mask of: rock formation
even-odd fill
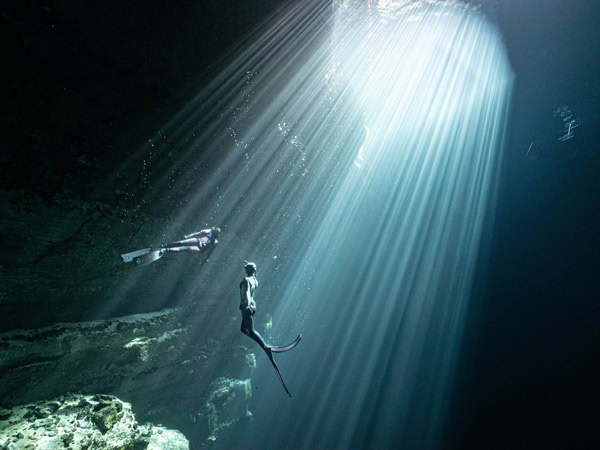
[[[33,0],[0,5],[0,40],[5,63],[1,88],[0,129],[4,139],[0,159],[0,232],[4,244],[0,262],[0,408],[51,400],[71,392],[84,395],[113,394],[128,402],[139,419],[181,430],[195,445],[220,439],[235,428],[237,421],[249,420],[250,377],[254,361],[239,330],[236,293],[222,288],[236,285],[239,280],[221,279],[219,285],[196,280],[200,265],[186,254],[142,268],[130,268],[120,260],[119,253],[180,238],[179,231],[189,233],[199,223],[181,223],[175,233],[164,233],[172,225],[173,198],[183,199],[197,186],[184,184],[168,191],[169,201],[160,203],[152,190],[153,176],[178,159],[176,148],[163,152],[153,172],[147,172],[150,153],[141,148],[221,67],[220,56],[271,12],[279,2],[268,0],[260,4],[188,2],[175,6],[152,0],[127,3],[109,0],[91,6],[74,1]],[[197,173],[209,173],[222,155],[214,153]],[[214,264],[204,273],[208,279],[222,268]]]
[[[0,409],[0,448],[8,450],[43,449],[61,449],[82,450],[91,449],[122,450],[126,449],[139,450],[145,449],[152,450],[189,450],[189,442],[180,432],[149,424],[138,424],[129,404],[109,395],[86,395],[70,394],[47,401],[42,401],[14,407],[10,409]]]
[[[250,376],[255,364],[255,356],[244,347],[222,339],[203,341],[194,339],[194,331],[182,324],[181,309],[169,309],[163,311],[105,320],[79,323],[63,323],[33,330],[16,330],[0,334],[2,357],[0,361],[0,405],[14,405],[43,400],[59,396],[66,392],[89,393],[112,393],[131,403],[136,414],[141,419],[179,429],[195,442],[213,441],[250,418],[248,403],[251,396]],[[224,358],[220,357],[221,348],[230,353]]]

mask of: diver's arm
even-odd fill
[[[211,256],[213,251],[217,244],[218,243],[212,243],[210,247],[206,256],[205,262],[208,262],[210,257]]]
[[[205,236],[210,230],[208,229],[204,229],[206,230],[201,230],[197,232],[192,233],[184,236],[186,239],[197,235],[201,235],[201,237]]]

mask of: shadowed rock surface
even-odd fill
[[[181,150],[165,136],[162,144],[168,147],[158,162],[140,148],[222,68],[230,47],[246,44],[242,37],[274,11],[277,2],[270,0],[259,3],[185,1],[173,6],[157,0],[127,2],[109,1],[85,3],[68,0],[30,0],[22,2],[0,2],[0,43],[4,61],[0,97],[0,132],[3,136],[0,157],[0,206],[3,212],[0,223],[5,248],[0,257],[0,331],[41,326],[57,322],[90,320],[159,309],[180,302],[178,295],[169,296],[169,305],[141,301],[137,291],[120,300],[114,310],[99,312],[89,306],[105,301],[127,276],[118,255],[140,246],[157,245],[182,236],[162,234],[180,202],[208,175],[229,148],[225,140],[220,151],[205,155],[202,168],[196,169],[196,184],[180,186],[170,194],[172,202],[153,202],[152,181],[175,161]],[[191,233],[199,223],[181,224],[182,232]]]
[[[173,427],[177,425],[193,442],[213,441],[235,429],[236,425],[252,418],[247,406],[251,396],[250,375],[256,363],[254,354],[236,343],[218,338],[205,341],[193,340],[193,330],[181,324],[181,310],[171,309],[165,311],[83,323],[64,323],[34,330],[18,330],[0,334],[2,354],[0,369],[0,404],[5,406],[44,400],[69,392],[94,393],[112,393],[132,404],[138,418]],[[218,360],[222,349],[230,353],[225,361]]]

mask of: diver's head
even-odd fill
[[[214,237],[218,237],[220,235],[221,229],[218,227],[212,227],[211,229],[211,233]]]
[[[245,270],[247,275],[251,276],[255,274],[257,270],[257,267],[255,263],[251,262],[245,261],[246,262],[245,266]]]

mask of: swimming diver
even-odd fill
[[[155,261],[161,257],[167,252],[192,252],[201,254],[206,252],[206,258],[201,264],[208,261],[219,242],[217,239],[221,231],[219,227],[214,227],[198,231],[184,236],[184,240],[177,241],[162,245],[157,249],[152,247],[120,255],[126,263],[133,262],[137,265],[144,264]]]
[[[170,252],[190,252],[203,253],[208,251],[205,261],[208,261],[214,250],[219,243],[217,239],[219,236],[221,231],[219,227],[211,227],[213,228],[198,231],[184,236],[184,240],[178,241],[163,245],[159,249]],[[200,236],[196,238],[192,236]]]
[[[241,331],[259,344],[269,358],[286,393],[292,397],[285,384],[278,368],[273,358],[273,353],[288,351],[295,347],[301,339],[301,334],[289,345],[282,347],[269,346],[258,332],[254,328],[253,317],[256,311],[256,304],[254,298],[255,291],[258,285],[258,281],[256,277],[257,268],[255,263],[251,262],[246,262],[245,268],[246,276],[240,284],[240,297],[241,295],[240,307],[242,318]]]

